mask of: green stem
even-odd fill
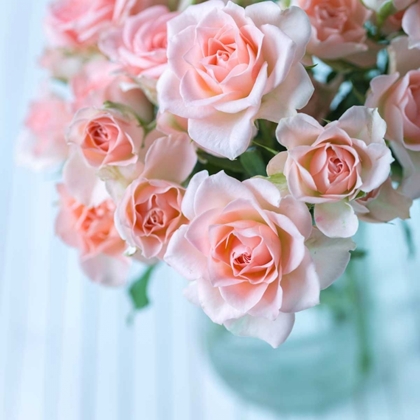
[[[253,144],[262,148],[266,150],[274,155],[276,155],[279,153],[273,149],[270,148],[253,140],[252,143]]]
[[[360,357],[359,361],[362,374],[366,374],[369,370],[372,364],[370,344],[369,337],[368,322],[367,305],[365,299],[360,292],[358,275],[359,273],[356,266],[357,262],[352,261],[347,268],[350,279],[349,284],[349,289],[354,305],[359,310],[355,313],[356,321],[356,326],[359,339],[360,349]]]

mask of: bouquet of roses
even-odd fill
[[[376,223],[408,218],[412,200],[420,196],[420,1],[405,0],[349,0],[233,1],[212,0],[193,5],[193,1],[103,0],[58,0],[50,6],[45,23],[49,44],[40,62],[50,72],[50,80],[43,85],[41,98],[32,103],[19,144],[19,161],[39,169],[60,169],[59,204],[56,232],[65,243],[79,250],[81,267],[91,280],[106,285],[124,285],[131,262],[138,260],[150,266],[143,277],[131,286],[131,294],[143,294],[153,266],[162,260],[188,280],[185,295],[213,320],[237,335],[258,337],[277,347],[292,331],[295,313],[319,304],[320,292],[342,275],[356,246],[351,238],[358,232],[359,220]]]

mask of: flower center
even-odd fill
[[[331,175],[338,175],[343,172],[344,166],[344,165],[342,161],[337,157],[331,157],[333,158],[329,158],[328,165],[328,169]]]
[[[157,229],[161,228],[165,226],[165,214],[163,210],[161,209],[156,209],[154,208],[149,211],[145,218],[144,225],[143,224],[144,230],[145,232],[149,233],[156,229]]]
[[[234,251],[232,254],[232,259],[235,265],[237,265],[243,267],[247,265],[251,262],[252,258],[252,254],[250,249],[249,248],[244,252],[240,253],[239,255]]]
[[[82,213],[78,215],[79,219],[77,230],[82,233],[85,237],[89,237],[93,240],[108,237],[112,230],[113,222],[113,217],[115,209],[113,203],[108,200],[97,207],[89,208],[85,208]],[[78,211],[80,211],[79,207]]]
[[[90,126],[88,130],[92,141],[94,145],[106,153],[109,149],[109,143],[111,139],[110,134],[107,129],[100,124],[94,122]]]

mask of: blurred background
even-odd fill
[[[369,252],[351,272],[360,288],[350,293],[344,286],[347,279],[341,279],[327,309],[299,315],[297,328],[284,348],[278,351],[253,340],[238,340],[209,325],[183,296],[184,280],[164,266],[155,272],[150,289],[152,305],[137,315],[131,326],[127,321],[131,306],[125,289],[104,289],[89,282],[79,270],[76,252],[54,237],[55,200],[54,175],[35,174],[14,164],[15,141],[23,121],[28,103],[37,93],[44,74],[35,66],[44,44],[42,25],[47,0],[16,0],[2,3],[0,18],[0,382],[0,420],[202,420],[225,419],[239,420],[350,419],[411,420],[420,418],[420,208],[417,203],[412,210],[412,220],[408,224],[417,253],[409,257],[406,231],[400,222],[364,228],[360,246]],[[334,302],[347,308],[344,315],[337,314]],[[350,294],[357,297],[344,304],[340,299]]]

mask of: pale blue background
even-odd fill
[[[153,306],[138,316],[134,327],[127,327],[125,320],[130,309],[124,290],[106,290],[90,284],[79,271],[76,253],[63,245],[53,236],[54,202],[54,184],[49,176],[38,175],[14,166],[13,157],[15,142],[28,102],[37,93],[37,84],[45,74],[34,66],[44,44],[41,26],[46,1],[15,0],[2,2],[0,16],[0,420],[206,420],[221,419],[244,420],[274,420],[274,416],[237,399],[215,376],[200,350],[196,311],[182,296],[183,280],[164,267],[157,274],[151,290]],[[374,226],[368,230],[371,256],[373,263],[371,281],[377,301],[378,317],[375,327],[381,341],[378,359],[384,362],[366,389],[343,405],[320,417],[310,416],[305,419],[351,419],[410,420],[420,418],[420,256],[408,262],[401,226],[397,223],[384,226]],[[413,211],[415,241],[420,251],[420,209],[417,205]],[[282,419],[296,419],[291,416]]]

